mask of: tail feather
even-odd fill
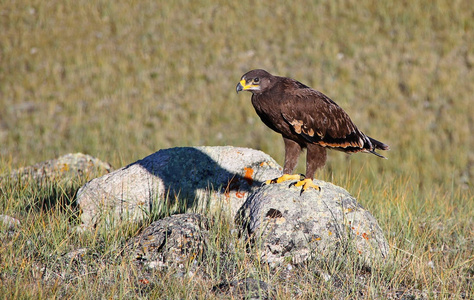
[[[388,150],[390,149],[389,146],[381,142],[370,137],[368,137],[373,146],[373,149],[370,149],[369,152],[379,157],[387,159],[384,156],[374,151],[377,149],[384,150]]]
[[[369,138],[371,142],[375,147],[375,149],[385,150],[389,150],[390,149],[389,146],[381,142],[370,137]]]
[[[376,152],[374,151],[376,150],[370,150],[367,152],[369,152],[381,158],[387,159],[388,158]]]

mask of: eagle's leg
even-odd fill
[[[297,187],[302,186],[300,195],[309,188],[314,188],[320,191],[320,187],[313,183],[313,178],[316,170],[324,166],[327,158],[326,148],[323,147],[316,144],[308,144],[307,147],[306,173],[306,178],[299,181],[291,185],[293,185]]]
[[[301,145],[294,141],[286,138],[283,138],[285,146],[285,159],[283,171],[283,176],[270,180],[266,180],[266,184],[276,183],[280,183],[285,181],[294,180],[300,180],[305,177],[299,174],[291,175],[291,174],[296,166],[300,154],[302,150]]]

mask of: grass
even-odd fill
[[[389,161],[363,155],[348,156],[331,151],[327,167],[316,176],[346,188],[377,218],[393,250],[393,255],[383,267],[364,273],[349,256],[347,262],[332,261],[325,265],[309,265],[294,272],[302,280],[286,281],[274,275],[238,246],[224,262],[233,266],[232,278],[252,276],[277,285],[276,298],[300,297],[382,298],[401,290],[418,298],[468,298],[473,296],[474,201],[472,186],[474,159],[474,107],[472,97],[474,91],[473,8],[468,1],[417,1],[413,2],[347,1],[302,1],[292,4],[286,1],[241,1],[237,2],[187,1],[33,1],[3,2],[0,6],[0,173],[72,152],[84,152],[120,167],[161,149],[175,146],[218,145],[244,146],[263,150],[282,163],[283,149],[281,138],[262,124],[251,107],[249,94],[235,94],[235,86],[243,73],[253,68],[263,68],[275,74],[293,77],[327,94],[345,109],[363,132],[390,145]],[[0,213],[18,218],[23,225],[13,233],[2,229],[0,255],[0,294],[7,298],[108,297],[205,298],[215,296],[208,291],[224,277],[220,259],[206,260],[210,280],[175,276],[171,273],[153,275],[150,279],[154,286],[137,287],[140,277],[133,267],[116,258],[116,251],[138,228],[119,229],[115,232],[98,232],[86,237],[75,236],[70,230],[78,221],[72,206],[74,193],[53,183],[47,188],[2,181],[0,185]],[[213,234],[223,238],[209,250],[219,254],[235,239],[224,230],[232,224],[224,218]],[[65,254],[80,248],[88,248],[85,264],[64,260]],[[325,270],[338,280],[327,282],[315,274],[316,267]],[[337,281],[343,288],[336,292],[332,286]],[[355,293],[357,284],[364,291],[363,295]]]

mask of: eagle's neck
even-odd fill
[[[272,96],[266,93],[261,94],[256,94],[252,95],[252,103],[254,107],[256,112],[264,124],[265,124],[273,130],[277,132],[281,133],[281,129],[279,124],[275,123],[275,120],[279,120],[281,115],[281,108],[280,101],[276,101]]]
[[[253,94],[251,100],[254,107],[257,113],[260,115],[260,113],[270,113],[270,111],[274,109],[277,104],[271,96],[266,93],[261,93],[263,94]]]

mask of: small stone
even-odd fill
[[[65,256],[71,259],[79,257],[82,257],[87,253],[88,249],[86,248],[80,248],[67,253]]]
[[[6,227],[7,230],[13,230],[19,227],[21,223],[20,222],[20,221],[14,218],[7,215],[0,215],[0,222],[2,225],[2,226]]]
[[[271,294],[271,290],[269,286],[266,282],[249,277],[243,279],[220,283],[212,288],[212,292],[218,294],[230,296],[233,299],[273,299],[270,294]]]

